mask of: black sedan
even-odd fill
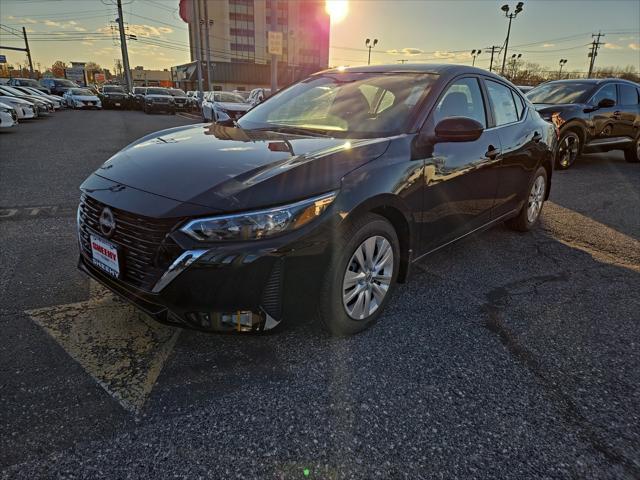
[[[161,322],[208,331],[261,332],[293,319],[288,306],[303,303],[333,335],[353,334],[371,325],[379,316],[397,284],[406,280],[414,262],[458,239],[501,222],[523,232],[535,227],[550,189],[556,134],[554,126],[543,119],[512,84],[484,70],[462,66],[417,64],[338,69],[318,73],[277,93],[235,122],[178,127],[148,135],[113,156],[82,184],[78,224],[81,269]]]
[[[560,139],[556,156],[556,168],[566,169],[572,166],[581,153],[601,152],[622,149],[628,162],[640,162],[640,85],[621,79],[584,79],[582,80],[565,80],[546,83],[528,92],[527,97],[546,120],[554,122],[560,129]]]
[[[103,108],[116,108],[121,109],[130,108],[131,99],[130,95],[126,92],[122,86],[116,85],[104,85],[98,95],[102,103]]]

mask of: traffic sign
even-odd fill
[[[0,63],[7,63],[6,60],[6,56],[4,55],[0,55]]]
[[[268,55],[277,55],[281,56],[283,49],[283,36],[282,32],[272,31],[268,31]]]

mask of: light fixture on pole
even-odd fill
[[[477,56],[479,56],[482,52],[482,50],[480,49],[475,49],[471,51],[471,54],[473,58],[472,66],[475,66],[475,61]]]
[[[512,54],[510,64],[511,62],[511,71],[510,78],[512,79],[514,78],[517,71],[518,63],[518,61],[522,56],[521,52],[520,54]]]
[[[513,12],[509,14],[510,7],[506,4],[501,7],[501,9],[509,20],[508,29],[507,35],[505,43],[503,60],[501,72],[501,75],[504,75],[504,69],[505,69],[507,53],[510,34],[511,24],[512,20],[521,12],[522,12],[524,3],[522,2],[518,2]]]
[[[568,60],[566,59],[561,59],[559,62],[559,72],[558,79],[561,79],[562,75],[562,69],[565,64],[566,66],[566,64]]]
[[[368,49],[368,65],[370,65],[371,53],[371,49],[377,45],[378,41],[378,39],[374,39],[372,42],[368,37],[365,42],[365,45]]]

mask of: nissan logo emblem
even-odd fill
[[[102,211],[99,218],[99,226],[102,233],[108,238],[112,236],[116,228],[116,224],[114,216],[112,211],[106,206]]]

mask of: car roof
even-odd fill
[[[588,84],[599,85],[614,82],[619,82],[628,84],[634,86],[639,86],[635,82],[620,78],[603,78],[599,79],[593,78],[579,78],[575,79],[570,79],[556,80],[545,82],[541,85],[555,84],[562,83],[584,83]]]

